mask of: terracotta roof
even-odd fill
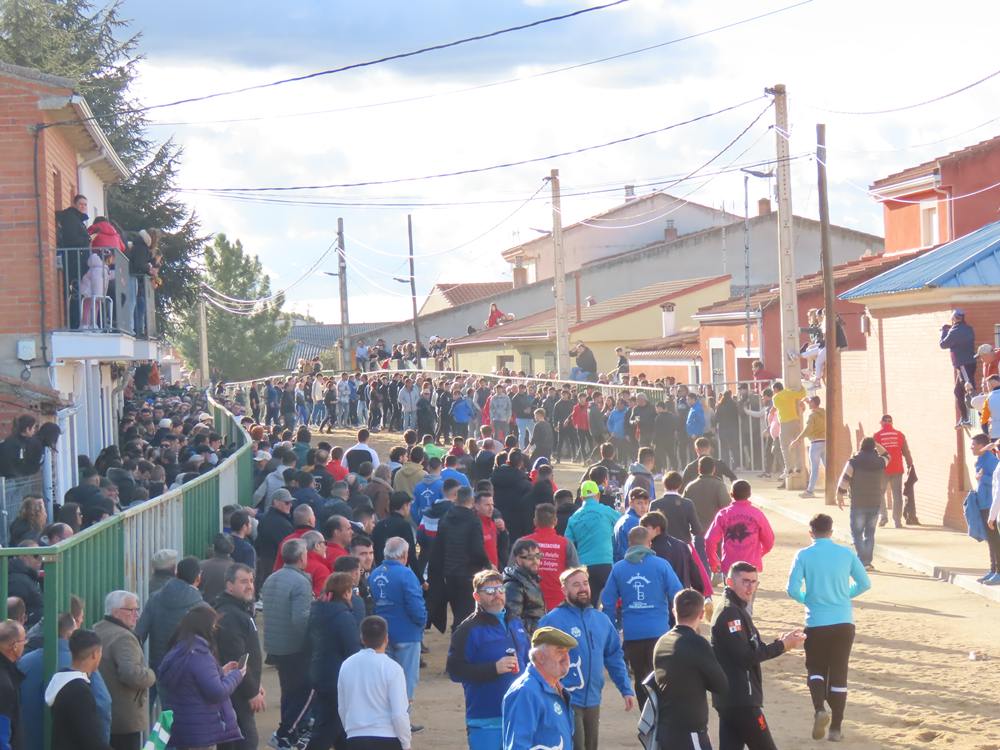
[[[919,176],[936,170],[940,162],[968,156],[980,150],[985,150],[1000,146],[1000,136],[996,136],[965,148],[960,149],[889,175],[874,181],[869,189],[876,189]]]
[[[700,359],[701,353],[699,346],[699,332],[695,329],[679,331],[669,336],[646,340],[633,345],[629,349],[628,359],[636,362],[654,359]]]
[[[839,286],[854,285],[912,259],[924,249],[912,253],[905,253],[869,256],[834,267],[833,271],[835,288]],[[741,315],[745,310],[745,297],[735,296],[727,300],[704,307],[698,310],[695,317],[732,313]],[[752,293],[750,299],[750,307],[752,311],[761,310],[778,301],[779,293],[777,287]],[[822,289],[823,275],[821,272],[800,278],[796,285],[796,292],[798,296]]]
[[[443,284],[435,284],[428,295],[428,298],[436,293],[441,295],[447,302],[449,307],[453,307],[502,294],[513,289],[513,281],[498,281],[494,282],[478,282]]]
[[[568,306],[571,323],[569,331],[571,336],[595,324],[651,306],[661,304],[719,282],[727,281],[732,277],[725,275],[721,276],[659,282],[595,304],[589,307],[581,307],[581,321],[576,323],[576,311],[573,305]],[[553,339],[555,335],[555,308],[550,308],[521,319],[450,341],[450,347],[457,347],[510,340]]]

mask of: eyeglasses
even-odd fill
[[[140,612],[141,608],[137,606],[138,607],[125,607],[119,608],[121,612],[122,611],[134,613],[136,613]]]
[[[505,588],[501,585],[492,585],[490,586],[485,586],[478,589],[479,593],[488,595],[492,596],[503,591]]]

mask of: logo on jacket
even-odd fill
[[[558,701],[557,701],[553,703],[553,708],[556,715],[560,715],[561,716],[563,712],[563,708],[562,707]]]
[[[564,750],[564,743],[562,738],[560,737],[559,745],[553,746],[535,745],[527,750]]]
[[[579,627],[573,626],[570,631],[571,635],[578,640],[582,635],[582,631]]]
[[[735,524],[728,529],[727,530],[725,536],[727,540],[729,540],[741,542],[751,535],[745,523],[741,522]]]
[[[629,603],[628,609],[644,609],[653,606],[646,603],[645,586],[652,582],[648,579],[640,574],[636,574],[627,580],[628,585],[634,589],[635,593],[635,598],[633,602]]]
[[[737,619],[728,622],[727,625],[730,633],[736,633],[742,631],[742,625],[741,620]]]
[[[576,660],[570,662],[568,672],[561,682],[564,689],[568,692],[574,692],[585,687],[585,680],[582,670],[582,655],[578,655]]]

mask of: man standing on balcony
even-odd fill
[[[160,233],[154,229],[148,230],[142,229],[137,232],[129,234],[129,256],[130,294],[134,300],[134,331],[136,336],[146,336],[146,307],[147,303],[145,285],[146,279],[150,274],[153,258],[153,252],[156,248]]]
[[[86,224],[89,218],[87,213],[88,207],[88,199],[79,193],[73,197],[72,205],[56,213],[57,225],[57,248],[90,248],[90,239]]]

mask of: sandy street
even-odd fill
[[[843,747],[853,749],[952,748],[956,750],[1000,750],[1000,702],[996,695],[1000,650],[996,638],[998,606],[953,586],[877,559],[872,589],[856,602],[857,637],[852,657]],[[430,649],[416,694],[413,722],[427,726],[414,740],[413,748],[465,749],[462,688],[443,674],[448,639],[432,630],[425,641]],[[802,651],[793,652],[765,664],[765,710],[779,748],[804,748],[815,744],[810,738],[812,711],[806,687]],[[805,529],[775,513],[769,517],[777,535],[777,545],[766,560],[754,616],[763,637],[768,640],[802,623],[802,608],[783,593],[794,551],[809,542]],[[638,748],[635,731],[637,713],[625,713],[620,695],[609,683],[603,696],[601,746],[607,748]],[[259,721],[262,747],[276,724],[277,674],[270,669],[265,673],[269,710]],[[578,465],[562,464],[556,471],[559,487],[574,487],[582,470]],[[379,434],[371,441],[383,456],[394,441]],[[346,447],[354,442],[346,431],[326,439]],[[989,657],[984,661],[970,661],[969,651],[982,651]],[[835,524],[847,524],[847,512],[834,510]],[[710,731],[717,746],[715,726]]]

